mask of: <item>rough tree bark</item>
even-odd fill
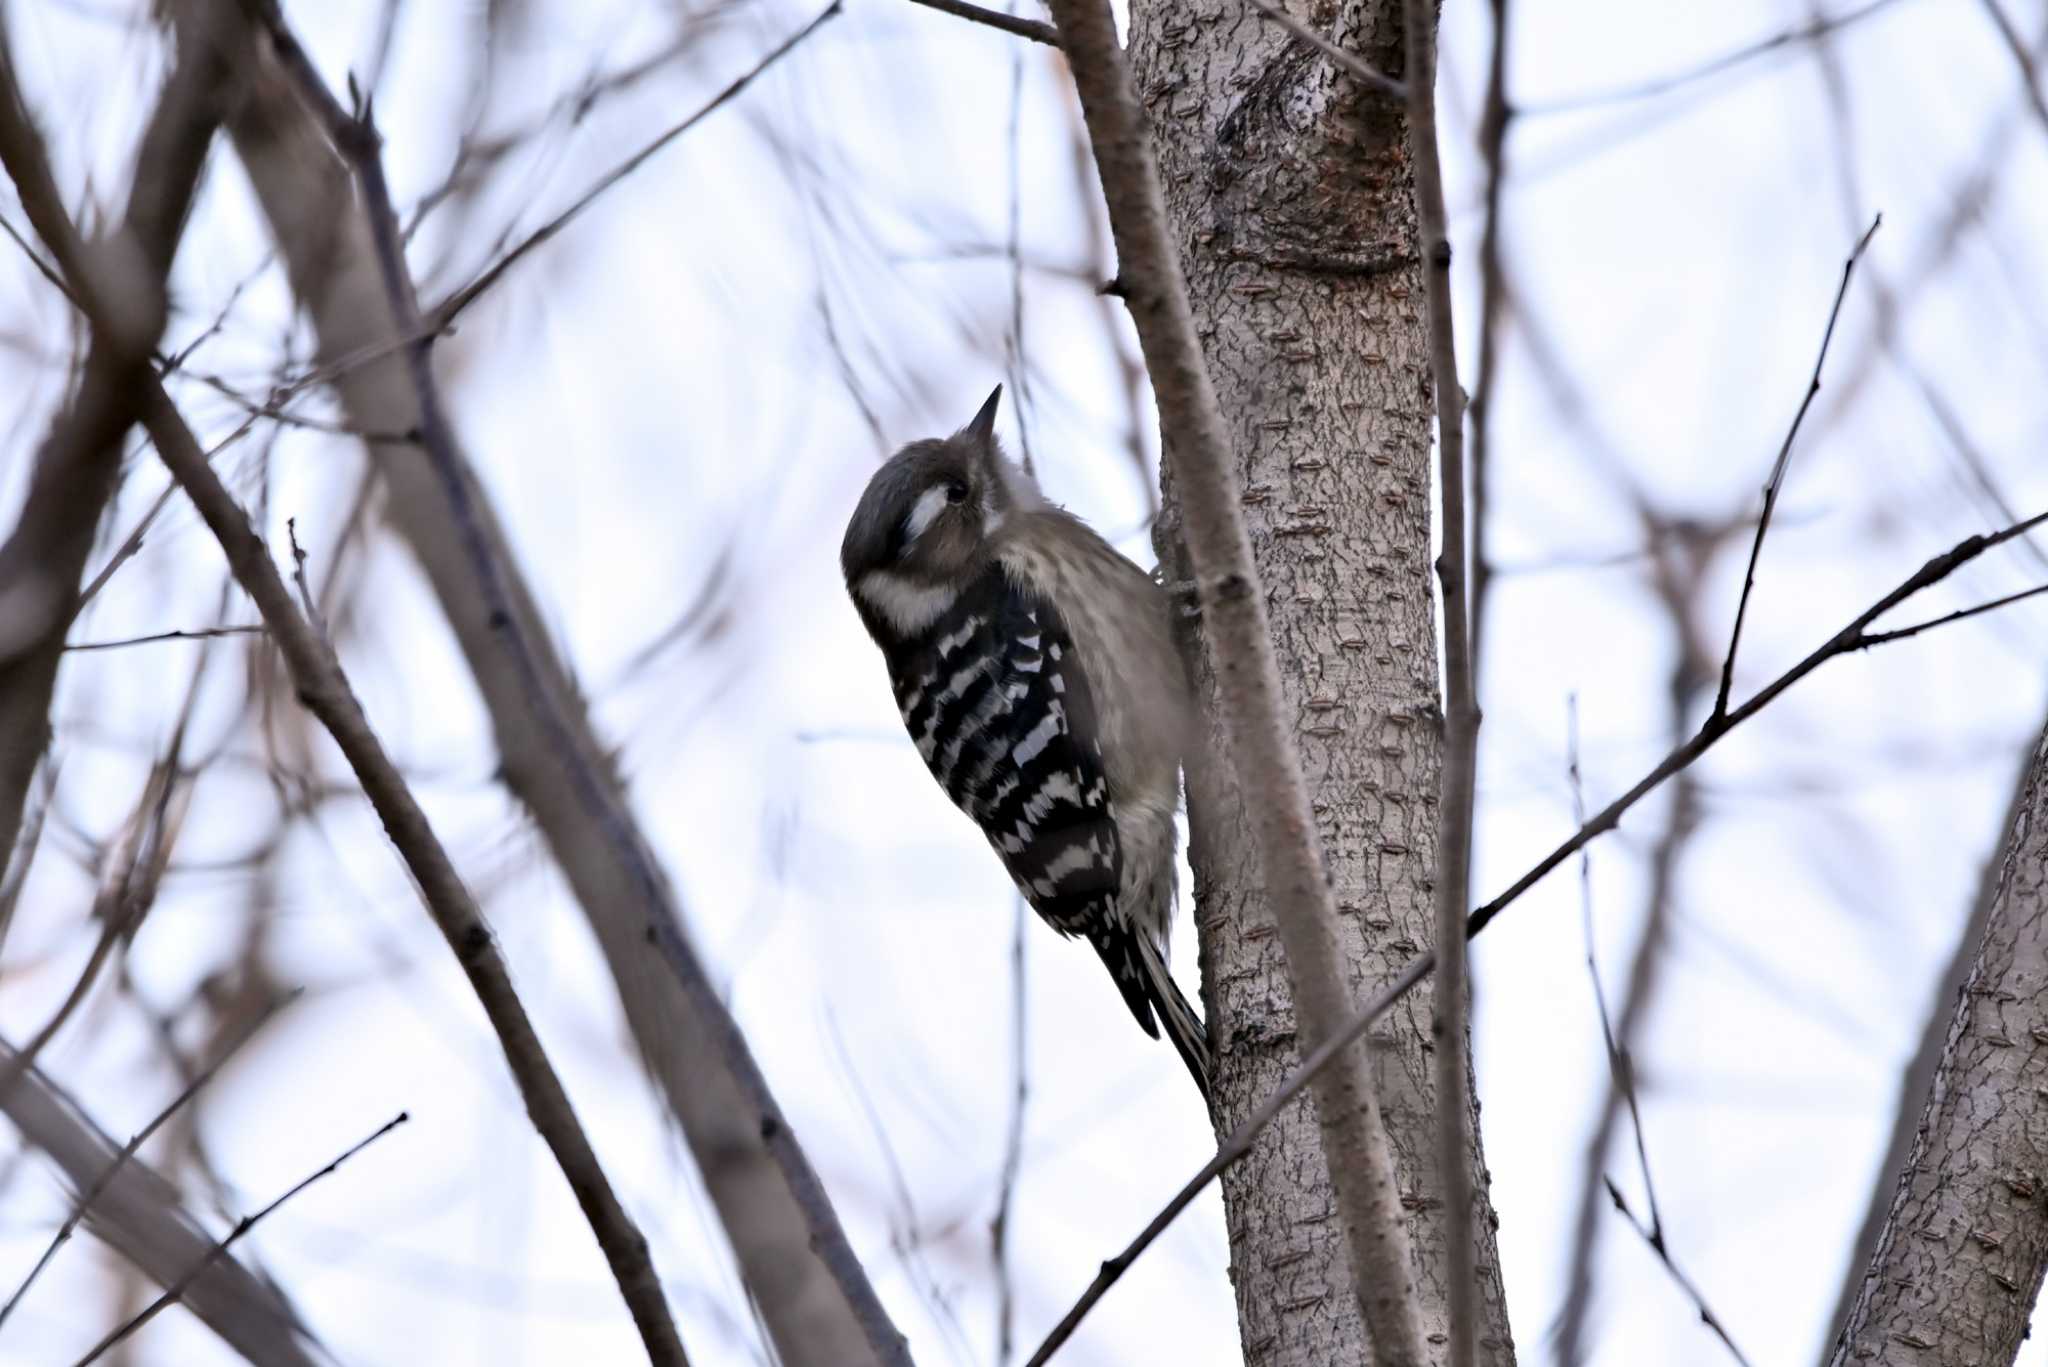
[[[1232,0],[1134,4],[1130,53],[1149,112],[1208,367],[1243,463],[1244,504],[1339,910],[1347,968],[1358,998],[1385,983],[1430,942],[1441,742],[1429,538],[1431,378],[1403,114],[1398,101],[1363,87]],[[1312,1114],[1294,1107],[1223,1180],[1245,1357],[1256,1366],[1369,1361]],[[1283,1077],[1296,1052],[1287,983],[1247,826],[1224,765],[1210,757],[1189,771],[1191,848],[1206,1000],[1219,1051],[1218,1124],[1234,1126]],[[1374,1032],[1376,1077],[1412,1228],[1420,1315],[1433,1352],[1445,1345],[1447,1287],[1434,1143],[1429,998],[1415,992]],[[1471,1167],[1480,1277],[1479,1362],[1513,1362],[1476,1117]],[[1322,31],[1381,70],[1399,74],[1402,50],[1398,0],[1351,0]],[[1186,579],[1171,484],[1157,539],[1170,576]]]
[[[2048,1264],[2048,1059],[2048,778],[2048,730],[2032,752],[2027,780],[2001,856],[1997,884],[1968,979],[1956,999],[1941,1057],[1883,1230],[1831,1356],[1834,1367],[1876,1362],[1901,1364],[2010,1363],[2019,1349]]]

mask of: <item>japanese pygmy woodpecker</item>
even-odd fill
[[[1093,945],[1142,1028],[1156,1039],[1155,1015],[1207,1099],[1210,1054],[1206,1028],[1168,975],[1180,759],[1195,717],[1186,675],[1173,641],[1168,598],[1157,584],[1076,517],[1047,503],[1028,474],[1005,457],[993,432],[1000,386],[968,424],[950,437],[911,442],[875,473],[858,502],[842,544],[842,566],[852,601],[885,659],[902,718],[920,754],[947,795],[978,824],[1027,901],[1055,930]]]

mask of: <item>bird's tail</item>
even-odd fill
[[[1187,1067],[1207,1106],[1211,1098],[1209,1077],[1211,1057],[1209,1036],[1205,1024],[1172,980],[1162,955],[1150,936],[1139,933],[1134,936],[1137,946],[1137,957],[1145,978],[1146,994],[1166,1030],[1168,1038]]]

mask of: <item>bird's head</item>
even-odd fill
[[[937,590],[969,581],[989,558],[991,541],[1010,516],[1042,502],[1027,476],[1004,457],[993,429],[1001,391],[999,385],[972,419],[952,436],[911,442],[874,473],[854,510],[842,544],[841,563],[850,592],[878,611],[881,597],[901,598],[906,590]]]

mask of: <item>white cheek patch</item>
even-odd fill
[[[897,632],[906,637],[916,636],[933,623],[953,605],[957,594],[949,587],[919,585],[885,569],[874,569],[864,574],[855,585],[855,591],[864,603],[890,623]]]
[[[904,519],[903,529],[905,545],[918,541],[949,504],[947,487],[943,484],[937,484],[923,492]]]

